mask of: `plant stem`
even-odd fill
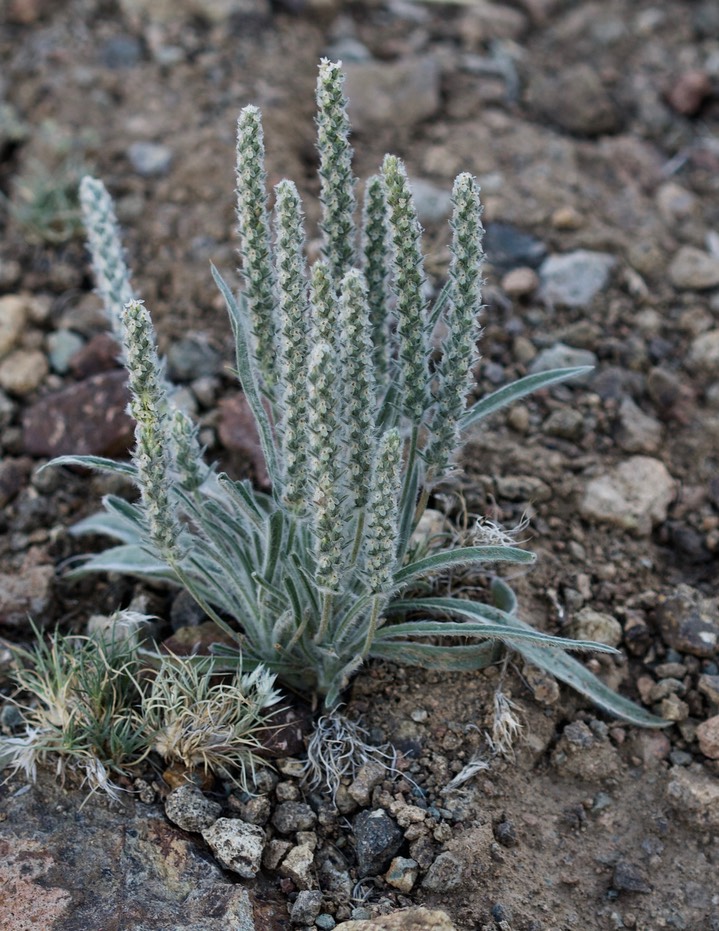
[[[314,642],[321,644],[326,636],[329,626],[330,619],[332,611],[333,593],[329,592],[322,592],[322,613],[319,628],[314,638]]]
[[[356,563],[363,537],[365,522],[365,510],[363,509],[358,513],[357,524],[355,530],[354,541],[348,565],[348,568],[352,568]]]

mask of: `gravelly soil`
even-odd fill
[[[434,199],[461,169],[473,171],[482,184],[488,233],[487,301],[478,394],[524,373],[558,343],[589,354],[596,367],[590,379],[545,392],[495,419],[467,444],[455,488],[436,501],[458,526],[479,513],[511,525],[528,515],[526,537],[541,559],[532,572],[515,580],[523,616],[542,630],[575,632],[588,607],[619,622],[624,659],[588,661],[608,683],[674,722],[665,732],[642,732],[606,719],[574,695],[510,662],[502,688],[520,707],[525,734],[511,760],[492,759],[491,768],[448,797],[440,791],[483,744],[498,674],[437,676],[388,667],[370,669],[357,680],[348,709],[408,753],[409,774],[444,813],[426,834],[427,866],[444,850],[455,857],[457,885],[398,894],[381,877],[363,884],[363,915],[420,902],[445,909],[459,929],[719,929],[719,738],[696,728],[719,713],[716,604],[719,531],[719,14],[714,3],[530,0],[509,4],[288,4],[179,2],[175,5],[89,0],[11,0],[0,14],[0,189],[12,205],[1,214],[0,294],[26,297],[23,326],[0,358],[1,634],[24,640],[28,610],[43,624],[81,628],[88,616],[130,602],[134,588],[128,581],[50,582],[54,567],[79,550],[65,528],[93,509],[108,483],[68,473],[34,475],[43,455],[29,450],[25,419],[32,406],[85,377],[51,356],[58,333],[74,332],[84,344],[104,328],[80,237],[73,236],[72,218],[27,225],[17,211],[38,162],[60,177],[81,162],[105,181],[117,202],[138,292],[145,300],[212,453],[235,473],[261,477],[249,451],[223,428],[222,400],[234,394],[228,324],[210,279],[209,260],[230,273],[234,264],[233,201],[234,122],[240,106],[253,101],[264,109],[269,181],[292,176],[304,194],[310,227],[316,220],[312,114],[316,63],[323,54],[346,59],[355,122],[356,172],[367,178],[388,150],[405,157],[411,175],[432,185],[420,196],[434,286],[446,271],[448,230]],[[579,250],[615,259],[594,293],[575,300],[552,291],[542,258]],[[52,887],[71,890],[35,921],[26,915],[8,928],[98,928],[60,872]],[[15,781],[0,790],[8,837],[44,833],[21,809]],[[619,499],[622,464],[643,468],[650,459],[649,482],[661,502]],[[270,872],[252,890],[285,908],[297,889]],[[615,502],[603,516],[587,499],[592,483],[606,476]],[[322,908],[342,920],[361,904],[327,892]],[[351,860],[352,834],[333,821],[326,838]],[[376,788],[371,807],[390,808],[407,785]],[[168,618],[169,597],[152,591],[148,607]],[[190,333],[204,353],[201,365],[183,342]],[[43,787],[49,811],[63,796]],[[93,820],[92,799],[73,822]]]

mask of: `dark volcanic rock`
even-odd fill
[[[656,609],[656,619],[662,638],[666,644],[681,653],[686,653],[703,658],[710,658],[716,654],[719,643],[719,624],[716,619],[715,606],[699,592],[687,585],[682,584],[670,595],[661,597]]]
[[[403,832],[389,815],[381,809],[360,812],[354,820],[353,828],[356,840],[356,851],[358,863],[358,876],[363,877],[377,875],[385,871],[393,858],[398,853],[403,841]]]

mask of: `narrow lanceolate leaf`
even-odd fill
[[[339,395],[338,376],[334,351],[327,343],[319,343],[311,352],[307,385],[308,423],[310,434],[309,449],[313,488],[312,501],[316,560],[315,579],[319,588],[326,591],[335,591],[339,586],[342,573],[344,540],[342,514],[341,490],[344,467],[340,448],[341,424],[337,408]]]
[[[380,441],[372,477],[372,493],[367,510],[367,522],[363,555],[368,587],[371,592],[383,592],[391,588],[394,568],[396,562],[399,531],[399,498],[401,483],[401,463],[402,445],[399,431],[393,429],[384,434]]]
[[[270,421],[262,401],[248,333],[246,327],[245,316],[241,311],[231,291],[217,269],[212,264],[211,269],[215,281],[226,303],[235,340],[237,372],[244,392],[258,428],[261,446],[271,481],[276,486],[280,480],[280,474]]]
[[[372,331],[373,354],[376,378],[382,388],[386,388],[388,370],[390,297],[389,282],[389,233],[384,185],[380,176],[373,176],[367,181],[363,208],[363,267],[367,288],[367,294]]]
[[[485,396],[470,407],[461,418],[460,429],[464,430],[495,412],[531,393],[556,383],[586,374],[593,369],[590,365],[578,367],[555,369],[526,376]]]
[[[394,583],[399,586],[404,584],[411,579],[432,572],[442,571],[447,569],[464,567],[502,561],[526,564],[531,564],[536,560],[535,554],[521,549],[509,546],[478,546],[476,547],[464,547],[434,554],[410,564],[397,571],[394,576]]]
[[[237,126],[237,155],[236,174],[237,196],[237,219],[243,275],[256,356],[260,371],[267,385],[271,387],[276,383],[276,323],[274,317],[274,287],[270,245],[270,234],[264,161],[264,143],[260,111],[257,107],[249,106],[241,111]]]
[[[445,311],[446,335],[442,343],[442,357],[437,370],[435,408],[431,426],[432,435],[425,452],[429,480],[439,478],[444,473],[457,446],[460,420],[465,410],[467,397],[473,378],[473,367],[478,358],[477,343],[480,336],[479,315],[481,307],[481,267],[484,256],[482,249],[483,232],[479,191],[471,175],[465,173],[458,176],[453,188],[453,214],[451,224],[453,229],[452,256],[449,273],[450,295]]]
[[[290,507],[297,508],[304,503],[308,483],[307,418],[306,392],[307,360],[309,349],[309,307],[305,266],[303,217],[300,199],[295,184],[283,180],[276,188],[275,225],[275,254],[280,330],[279,348],[282,413],[281,431],[283,456],[285,469],[283,498]]]
[[[99,180],[87,176],[82,179],[80,186],[80,200],[84,222],[88,236],[88,244],[91,254],[96,284],[113,334],[120,343],[122,338],[121,313],[123,307],[134,298],[121,240],[119,225],[116,218],[112,200],[104,186]]]
[[[135,544],[129,544],[110,548],[101,553],[91,556],[79,567],[66,574],[68,578],[78,577],[89,572],[118,572],[150,578],[159,578],[176,581],[175,575],[163,561],[149,554],[145,547]]]
[[[446,647],[418,642],[402,641],[395,642],[375,639],[369,653],[370,658],[387,660],[401,665],[408,665],[431,670],[447,672],[462,672],[478,670],[497,663],[501,659],[502,645],[497,642],[483,643],[475,645],[458,644]]]
[[[505,625],[513,631],[531,634],[530,638],[535,644],[546,647],[615,654],[619,651],[608,645],[592,641],[583,641],[557,637],[535,631],[527,625],[519,623],[517,619],[496,608],[484,604],[456,598],[441,597],[424,597],[393,601],[387,610],[396,613],[405,613],[409,611],[429,610],[467,618],[485,625]],[[444,622],[430,622],[442,626]]]
[[[373,370],[371,328],[365,283],[360,273],[353,269],[345,277],[342,283],[339,320],[342,335],[340,354],[345,390],[345,414],[348,451],[349,491],[355,507],[363,508],[369,499],[371,472],[376,443],[374,438],[376,410],[375,389]]]
[[[329,266],[332,277],[338,284],[355,263],[355,237],[354,216],[356,204],[355,195],[355,181],[352,171],[352,149],[349,143],[350,124],[347,115],[347,102],[343,94],[344,77],[339,64],[323,59],[320,65],[317,87],[318,113],[317,117],[319,165],[322,210],[321,227],[324,239],[323,254]]]
[[[56,458],[40,467],[39,472],[50,466],[74,465],[120,475],[135,479],[137,472],[135,466],[130,463],[120,462],[102,457],[90,455],[64,455]]]
[[[382,168],[387,200],[390,232],[393,248],[393,289],[397,297],[396,312],[398,324],[397,329],[399,344],[400,381],[402,390],[402,410],[412,423],[419,424],[428,405],[427,370],[428,339],[424,290],[425,281],[421,242],[421,229],[414,206],[405,167],[397,157],[387,155]]]

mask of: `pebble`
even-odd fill
[[[588,64],[580,63],[563,67],[555,72],[535,74],[528,83],[527,102],[530,107],[562,129],[575,135],[590,136],[617,132],[621,127],[621,113],[608,94],[597,71]]]
[[[719,781],[702,767],[693,765],[689,767],[674,768],[671,772],[671,779],[667,787],[667,801],[685,819],[701,830],[719,831]]]
[[[297,897],[290,910],[290,920],[293,925],[313,925],[320,912],[322,901],[322,893],[318,891],[303,890],[298,893]]]
[[[458,857],[449,851],[443,851],[434,861],[429,868],[421,884],[423,889],[432,892],[445,892],[455,889],[461,884],[464,877],[464,865]]]
[[[541,240],[511,224],[499,222],[492,222],[487,225],[484,241],[484,248],[493,267],[500,271],[508,272],[514,269],[536,269],[542,262],[546,256],[547,248]]]
[[[597,781],[616,777],[621,769],[621,762],[616,749],[608,740],[598,738],[585,722],[574,722],[566,726],[551,758],[553,764],[562,776],[570,776],[589,781]]]
[[[120,346],[110,333],[102,333],[93,336],[75,353],[70,361],[69,368],[76,379],[81,380],[100,373],[113,370],[118,367],[121,351]]]
[[[387,774],[387,768],[382,763],[375,761],[370,761],[360,767],[355,778],[348,788],[348,794],[360,807],[369,806],[371,797],[372,790],[381,783]]]
[[[607,523],[641,536],[649,536],[653,526],[666,520],[669,506],[675,496],[676,490],[674,481],[662,462],[656,459],[644,456],[633,456],[588,483],[580,505],[580,514],[591,522]]]
[[[612,885],[615,890],[637,893],[650,893],[652,890],[641,869],[634,864],[624,860],[619,860],[615,866],[613,876]]]
[[[16,295],[7,295],[0,298],[0,358],[6,356],[18,343],[25,327],[27,318],[27,303],[25,299]]]
[[[37,565],[24,568],[18,573],[0,573],[0,624],[8,627],[23,628],[27,626],[29,618],[39,625],[46,622],[45,616],[50,606],[52,582],[55,574],[53,565]]]
[[[565,205],[556,209],[551,216],[551,223],[553,228],[562,231],[575,231],[582,228],[584,224],[584,217],[576,208],[570,205]]]
[[[133,67],[140,61],[142,54],[142,48],[139,40],[131,36],[125,36],[119,35],[108,40],[99,48],[100,58],[104,66],[113,70]]]
[[[252,465],[258,485],[263,488],[269,488],[270,483],[255,421],[244,394],[238,393],[226,396],[221,399],[218,406],[219,415],[218,424],[219,439],[224,447],[229,451],[237,454],[244,460]]]
[[[264,832],[260,827],[248,824],[239,819],[219,818],[211,826],[202,830],[202,836],[221,865],[246,879],[253,879],[260,869],[265,838]]]
[[[170,168],[173,156],[172,150],[164,144],[149,142],[136,142],[131,144],[127,152],[131,165],[136,172],[143,177],[156,177],[166,175]]]
[[[29,394],[41,385],[49,371],[48,361],[44,353],[39,350],[16,349],[10,352],[0,363],[0,387],[12,395],[23,397]]]
[[[655,200],[660,214],[666,225],[673,229],[677,222],[690,217],[696,213],[698,208],[698,199],[694,193],[673,181],[669,181],[660,185],[655,196]]]
[[[617,433],[617,443],[625,451],[631,453],[656,453],[661,445],[663,434],[662,424],[655,418],[642,411],[630,397],[624,397],[621,402],[619,410],[619,429]]]
[[[540,282],[540,297],[549,303],[564,307],[586,308],[595,296],[606,288],[609,282],[611,273],[616,264],[615,257],[607,253],[579,249],[569,253],[549,256],[542,264],[539,270]]]
[[[707,757],[714,760],[719,759],[719,715],[715,715],[702,722],[697,728],[697,737],[701,752]]]
[[[670,595],[661,595],[655,609],[655,620],[662,638],[667,645],[681,653],[693,655],[702,658],[710,658],[715,655],[719,644],[719,623],[717,619],[716,602],[706,598],[697,590],[686,584],[679,584]]]
[[[583,436],[585,428],[585,418],[581,412],[573,408],[566,408],[562,407],[552,412],[542,425],[542,429],[545,434],[571,440],[579,440]]]
[[[667,101],[674,111],[685,116],[695,116],[701,108],[704,102],[712,93],[712,81],[710,76],[707,72],[696,69],[692,69],[681,74],[667,93]]]
[[[67,373],[72,359],[84,347],[84,339],[79,335],[69,330],[63,329],[49,334],[47,341],[48,356],[52,370],[61,375]]]
[[[169,379],[173,382],[189,382],[202,377],[215,376],[221,373],[223,365],[221,355],[210,343],[207,337],[201,333],[191,333],[178,341],[171,344],[167,354],[167,372]]]
[[[410,178],[410,185],[418,218],[423,225],[427,225],[440,222],[448,219],[452,211],[452,201],[450,189],[435,184],[427,180],[416,178]]]
[[[546,371],[556,368],[560,368],[580,366],[596,366],[598,360],[596,354],[589,350],[576,348],[560,342],[542,350],[536,355],[529,368],[530,374]],[[584,375],[573,378],[569,384],[586,384],[592,376],[589,372]]]
[[[714,329],[695,338],[691,345],[688,356],[689,365],[715,376],[719,375],[719,329]]]
[[[456,926],[444,911],[420,906],[400,909],[389,914],[383,914],[378,920],[372,920],[368,909],[354,909],[352,913],[353,920],[340,923],[337,927],[343,931],[457,931]]]
[[[434,115],[440,107],[440,66],[435,56],[405,57],[395,62],[389,63],[375,61],[347,62],[343,68],[345,75],[345,92],[349,100],[349,118],[355,131],[361,132],[382,126],[391,125],[395,128],[410,127]]]
[[[389,815],[382,808],[369,811],[362,811],[354,818],[353,827],[356,843],[358,877],[375,876],[384,872],[393,858],[398,852],[404,840],[403,832]]]
[[[694,246],[684,245],[678,250],[670,263],[668,270],[669,279],[674,286],[681,290],[706,290],[719,285],[719,257],[706,252]]]
[[[505,274],[501,282],[501,287],[508,296],[512,298],[519,298],[528,296],[534,293],[537,289],[539,285],[539,278],[536,272],[531,268],[522,266],[514,269]]]
[[[303,802],[287,801],[278,805],[272,817],[272,824],[282,834],[289,834],[299,831],[311,830],[317,822],[317,816],[310,806]]]
[[[513,822],[503,817],[493,828],[493,833],[495,838],[498,843],[507,848],[512,848],[518,844],[516,829]]]
[[[414,886],[418,877],[419,871],[419,866],[416,860],[410,858],[400,857],[395,857],[390,864],[389,868],[384,878],[387,884],[404,894],[409,894]]]
[[[279,868],[279,874],[292,880],[299,890],[310,889],[314,883],[314,872],[313,868],[314,856],[314,848],[309,844],[303,843],[292,848],[284,858]]]
[[[611,615],[597,611],[590,607],[584,607],[577,614],[571,626],[571,635],[577,640],[591,640],[614,647],[618,646],[622,638],[622,628],[620,623]]]
[[[321,913],[315,920],[315,926],[321,930],[319,931],[332,931],[336,926],[335,920],[329,913]]]
[[[698,691],[705,695],[713,704],[719,706],[719,675],[702,674],[699,678],[697,685]]]
[[[191,785],[183,785],[170,792],[164,803],[165,814],[172,822],[185,831],[199,833],[210,827],[218,818],[222,810],[222,805],[207,798],[198,787]]]
[[[23,444],[29,455],[54,457],[65,454],[83,455],[88,454],[112,456],[125,452],[133,443],[134,423],[126,411],[129,399],[126,374],[122,369],[97,375],[43,398],[26,410],[22,420]]]

